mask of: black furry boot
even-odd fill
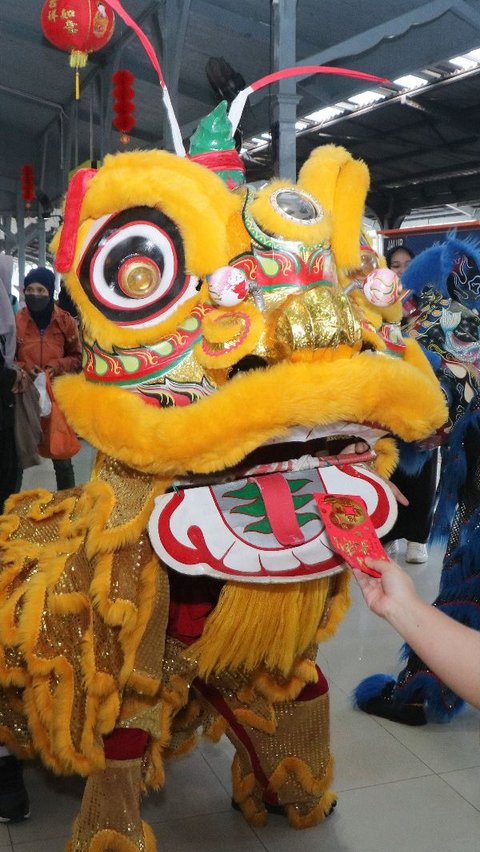
[[[394,691],[397,681],[389,675],[377,674],[363,680],[356,688],[353,694],[354,705],[364,712],[407,725],[418,726],[427,724],[426,714],[422,703],[401,704],[395,700]]]

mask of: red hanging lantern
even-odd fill
[[[26,164],[21,167],[21,181],[22,197],[25,203],[26,210],[30,210],[31,204],[35,197],[34,173],[33,166]]]
[[[46,0],[41,13],[41,24],[44,35],[54,46],[70,53],[70,64],[75,70],[75,88],[76,98],[79,99],[79,68],[85,67],[89,54],[103,48],[108,42],[114,32],[115,18],[114,14],[108,3],[97,0]]]
[[[112,122],[114,126],[121,134],[120,141],[125,144],[130,140],[129,134],[135,125],[135,121],[134,114],[135,110],[134,99],[134,87],[133,89],[134,78],[133,74],[127,70],[121,69],[111,76],[114,85],[113,92],[113,110],[115,115]]]

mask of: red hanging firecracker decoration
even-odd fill
[[[134,84],[134,76],[130,71],[121,69],[111,76],[114,85],[113,92],[113,110],[115,114],[113,121],[114,127],[121,133],[120,140],[124,144],[128,143],[130,139],[129,134],[135,125],[134,113],[135,111],[133,82]]]
[[[22,197],[25,203],[26,210],[30,210],[31,204],[35,197],[34,173],[32,165],[26,165],[21,166],[21,179]]]
[[[79,68],[85,67],[89,54],[103,48],[108,42],[114,32],[115,16],[108,3],[97,0],[46,0],[41,13],[41,24],[44,35],[54,46],[70,53],[70,64],[75,70],[75,96],[79,100]]]

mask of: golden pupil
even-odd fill
[[[158,287],[160,280],[160,271],[156,265],[150,265],[142,261],[130,263],[121,273],[120,286],[123,292],[130,297],[139,299],[144,298],[152,294]]]

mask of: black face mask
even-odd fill
[[[50,301],[50,295],[26,294],[25,299],[26,304],[29,310],[35,313],[43,311],[48,305]]]

